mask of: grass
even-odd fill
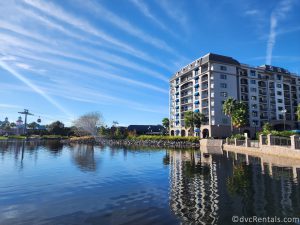
[[[9,138],[7,137],[0,136],[0,140],[7,140]]]
[[[25,136],[17,135],[9,135],[8,138],[11,139],[26,139],[26,137]]]

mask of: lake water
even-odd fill
[[[93,224],[107,225],[112,224],[135,224],[139,225],[150,224],[232,224],[232,216],[248,217],[253,216],[269,217],[276,216],[281,218],[288,217],[300,217],[300,192],[297,175],[298,171],[289,167],[284,167],[269,163],[262,163],[262,159],[249,156],[246,160],[244,155],[224,152],[220,155],[203,154],[198,150],[179,150],[151,149],[79,145],[63,145],[57,142],[47,142],[43,143],[0,143],[0,225],[38,225],[49,224],[58,225]]]

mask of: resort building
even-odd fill
[[[260,130],[264,123],[269,122],[278,130],[289,129],[294,129],[298,127],[297,120],[295,113],[300,99],[300,78],[297,74],[291,73],[285,69],[268,65],[259,66],[255,67],[243,64],[231,57],[209,53],[186,66],[174,74],[170,80],[170,135],[183,136],[217,137],[221,138],[226,137],[231,135],[230,118],[223,113],[222,107],[225,100],[229,97],[245,102],[248,107],[248,125],[241,130],[253,137],[258,130]],[[188,111],[200,112],[206,115],[207,123],[201,125],[200,129],[187,129],[184,124],[184,113]]]

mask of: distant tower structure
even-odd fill
[[[16,125],[19,126],[23,125],[23,121],[21,116],[19,116],[17,122],[16,120]]]
[[[5,119],[4,123],[8,123],[9,121],[8,122],[8,117],[5,117]]]

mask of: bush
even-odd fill
[[[295,132],[291,131],[279,131],[273,130],[269,131],[264,131],[257,133],[258,139],[260,134],[265,135],[272,134],[270,135],[285,137],[289,137],[296,134]]]
[[[245,136],[242,134],[235,134],[231,136],[230,139],[235,139],[236,138],[238,140],[245,140]]]
[[[83,136],[79,137],[72,137],[71,136],[70,141],[75,141],[73,142],[80,141],[95,141],[95,138],[92,136]]]

